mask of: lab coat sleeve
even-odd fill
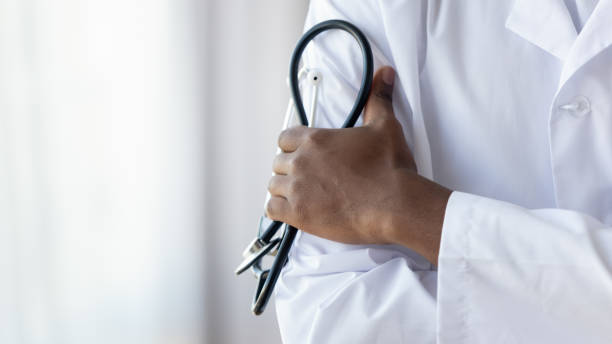
[[[453,192],[448,203],[444,222],[438,270],[438,327],[440,343],[612,343],[612,228],[587,215],[573,211],[554,209],[528,210],[515,205],[461,192]]]
[[[290,253],[289,260],[278,281],[275,300],[281,336],[285,343],[395,343],[404,342],[427,343],[435,342],[436,283],[437,274],[426,260],[406,248],[395,246],[347,245],[330,241],[300,232]],[[362,58],[357,44],[347,33],[332,31],[320,35],[306,51],[305,66],[319,70],[322,75],[315,127],[340,127],[355,100],[360,83],[362,70]],[[391,52],[386,44],[385,32],[376,1],[363,1],[357,5],[352,2],[328,1],[311,1],[305,28],[327,19],[345,19],[355,24],[365,33],[372,45],[376,69],[382,65],[394,65]],[[418,86],[416,68],[412,78],[404,77],[396,81],[395,111],[403,125],[406,135],[410,141],[410,111],[407,99],[401,99],[401,89]],[[305,93],[305,104],[308,104],[309,94]],[[415,17],[422,12],[415,9]],[[406,37],[416,33],[405,32]]]

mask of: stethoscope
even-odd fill
[[[250,268],[258,280],[251,311],[256,315],[262,314],[271,296],[282,269],[288,260],[288,255],[297,233],[297,228],[279,221],[273,221],[262,215],[260,222],[257,236],[246,248],[243,253],[244,260],[236,269],[236,274],[240,274]],[[332,29],[338,29],[346,31],[356,39],[361,49],[363,60],[363,71],[361,85],[354,105],[342,126],[344,128],[353,127],[360,115],[365,105],[370,92],[373,76],[373,58],[371,48],[364,34],[351,23],[341,20],[328,20],[315,25],[300,38],[294,50],[290,61],[289,82],[292,98],[285,121],[284,126],[288,126],[293,108],[297,110],[297,114],[302,125],[307,126],[312,123],[316,104],[316,88],[314,93],[310,116],[310,122],[306,114],[299,87],[300,78],[304,73],[299,73],[299,65],[302,54],[309,42],[320,33]],[[268,255],[275,256],[271,268],[267,269],[262,268],[262,259]],[[309,78],[313,85],[317,87],[320,77],[313,73]],[[279,237],[275,237],[279,228],[284,225],[283,234]]]

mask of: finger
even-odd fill
[[[287,199],[289,192],[289,185],[290,177],[282,175],[273,175],[270,179],[268,186],[268,190],[272,196],[279,196]]]
[[[289,216],[290,212],[290,207],[289,202],[285,198],[277,196],[272,196],[268,201],[266,205],[266,216],[271,219],[274,220],[285,222]]]
[[[299,147],[310,128],[303,126],[295,126],[282,131],[278,139],[278,145],[280,149],[284,152],[293,152]]]
[[[392,67],[386,66],[380,68],[376,73],[373,80],[372,88],[365,108],[363,126],[372,125],[382,120],[396,119],[395,118],[392,105],[392,95],[395,76],[395,72]]]
[[[273,161],[272,168],[274,173],[278,174],[279,175],[287,175],[290,173],[291,167],[291,153],[286,153],[282,152],[282,153],[277,154]]]

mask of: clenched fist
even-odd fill
[[[400,124],[395,117],[392,106],[392,95],[395,73],[391,67],[382,67],[375,75],[371,93],[364,111],[363,126],[343,129],[323,129],[298,126],[283,131],[279,138],[279,146],[282,151],[274,160],[273,167],[275,174],[270,180],[268,188],[272,196],[266,206],[267,217],[282,221],[309,233],[331,240],[354,244],[401,244],[413,249],[436,265],[445,208],[451,191],[418,175],[414,160],[408,147]]]

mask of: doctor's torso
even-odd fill
[[[452,189],[473,193],[515,203],[528,208],[568,208],[588,213],[607,223],[612,223],[612,96],[612,36],[612,3],[607,0],[592,4],[592,13],[579,32],[563,0],[519,1],[431,1],[422,10],[422,21],[418,30],[418,101],[410,103],[413,113],[423,116],[431,153],[431,162],[434,180]],[[384,19],[389,49],[400,79],[415,78],[402,72],[411,69],[412,60],[402,55],[415,52],[401,49],[406,38],[402,33],[414,30],[403,14],[415,9],[406,1],[387,6],[381,1],[381,14]]]
[[[437,268],[408,248],[395,245],[347,245],[300,232],[277,286],[276,310],[283,339],[289,343],[401,343],[610,343],[612,235],[609,226],[612,222],[612,0],[504,0],[496,1],[410,0],[350,1],[312,0],[305,28],[327,19],[346,19],[362,29],[372,45],[375,68],[390,64],[397,71],[392,103],[420,172],[454,191],[446,206]],[[305,66],[322,70],[316,126],[338,127],[353,104],[361,80],[362,62],[360,53],[350,36],[332,32],[314,41],[314,49],[304,58]]]

